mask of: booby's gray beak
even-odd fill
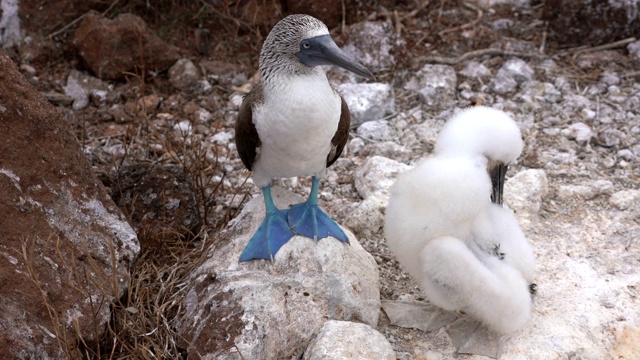
[[[365,67],[349,57],[343,50],[342,51],[328,34],[302,40],[299,51],[294,55],[305,65],[311,67],[321,65],[335,65],[361,76],[370,79],[375,79],[375,76]]]
[[[508,165],[501,162],[497,162],[489,165],[489,173],[491,180],[492,186],[491,201],[496,204],[501,205],[503,204],[503,195],[504,185],[506,173],[508,169]]]

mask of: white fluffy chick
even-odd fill
[[[385,235],[388,245],[400,263],[422,286],[426,296],[433,304],[447,310],[462,311],[479,320],[498,333],[509,334],[523,327],[530,317],[531,304],[530,285],[533,280],[535,261],[531,246],[521,230],[513,213],[502,206],[502,188],[507,165],[516,160],[524,148],[518,125],[505,112],[485,107],[473,107],[460,112],[447,122],[436,142],[434,155],[423,160],[413,169],[399,176],[392,189],[385,220]]]

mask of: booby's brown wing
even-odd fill
[[[238,153],[243,163],[248,170],[252,170],[252,166],[256,158],[258,149],[261,145],[261,141],[252,118],[252,111],[253,107],[263,102],[263,89],[260,83],[250,92],[245,96],[241,105],[236,122],[235,131],[235,140]]]
[[[348,139],[349,134],[350,122],[350,115],[348,107],[343,97],[340,95],[341,101],[341,113],[338,128],[331,142],[332,142],[331,150],[327,157],[327,167],[331,166],[338,158],[341,154]]]

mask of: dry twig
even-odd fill
[[[47,37],[52,38],[61,34],[68,29],[83,19],[83,18],[87,16],[89,12],[86,12],[66,25],[62,28],[52,33]],[[120,0],[115,0],[102,14],[103,16],[109,12]]]
[[[636,37],[631,37],[629,38],[610,43],[601,45],[599,46],[583,48],[581,47],[575,49],[571,49],[561,54],[562,55],[567,55],[573,53],[572,59],[575,60],[579,55],[584,53],[600,51],[612,49],[624,46],[628,44],[636,41]]]
[[[439,32],[438,35],[441,36],[449,32],[457,31],[472,27],[476,25],[480,22],[482,18],[484,13],[483,13],[482,9],[479,8],[469,3],[464,2],[464,6],[477,12],[477,16],[476,19],[468,23],[458,26],[446,29]]]
[[[487,49],[483,49],[471,51],[464,54],[460,56],[453,58],[449,58],[437,56],[429,57],[425,59],[427,62],[454,65],[470,59],[476,57],[487,55],[510,56],[528,58],[533,58],[537,59],[546,58],[546,55],[539,54],[533,53],[523,53],[499,49],[493,48],[489,48]]]

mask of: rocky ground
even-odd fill
[[[640,73],[640,42],[633,39],[596,48],[585,42],[566,46],[553,40],[543,20],[544,5],[484,9],[468,3],[436,2],[422,6],[376,7],[357,2],[345,28],[335,24],[332,31],[342,46],[376,74],[377,80],[369,84],[341,71],[328,68],[330,80],[341,90],[353,111],[354,124],[348,145],[321,185],[320,205],[340,223],[349,229],[378,264],[381,300],[425,300],[418,286],[400,267],[385,245],[382,230],[386,191],[397,174],[429,154],[439,129],[456,110],[479,103],[511,113],[520,126],[527,146],[517,164],[510,168],[507,178],[522,177],[507,188],[506,202],[516,210],[523,229],[533,244],[538,261],[536,281],[539,285],[530,326],[505,341],[502,358],[634,359],[640,337],[638,290],[640,286]],[[92,49],[92,39],[116,26],[103,23],[98,13],[64,29],[57,21],[49,29],[62,31],[50,41],[35,36],[26,46],[7,49],[27,80],[61,111],[73,128],[96,173],[131,220],[143,246],[143,259],[169,274],[188,272],[182,268],[172,271],[176,259],[197,259],[197,252],[218,240],[218,231],[243,208],[249,198],[258,194],[235,152],[233,127],[241,98],[256,83],[257,55],[269,21],[248,26],[247,18],[230,19],[229,14],[207,6],[191,8],[185,4],[183,27],[170,22],[168,30],[158,26],[151,33],[165,35],[163,39],[138,35],[131,43],[160,43],[143,61],[121,73],[99,65],[88,56],[103,51],[127,58],[111,48]],[[456,354],[444,328],[430,332],[393,326],[382,311],[376,328],[388,339],[399,359],[481,358],[477,355]],[[309,193],[309,178],[277,180],[277,184],[304,197]],[[167,298],[183,298],[183,278],[176,279]],[[147,20],[155,27],[160,17],[148,9]],[[31,23],[40,13],[37,7],[28,7]],[[210,20],[219,26],[207,29]]]

